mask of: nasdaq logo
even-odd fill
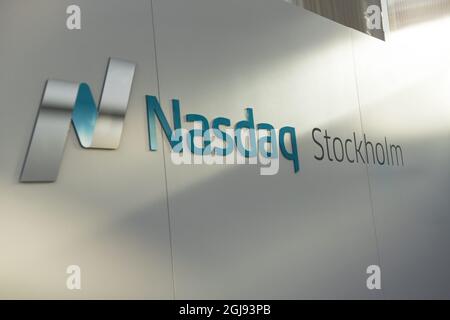
[[[53,182],[57,179],[71,123],[82,148],[112,150],[118,149],[120,143],[136,67],[136,63],[110,58],[98,106],[96,104],[89,86],[85,83],[76,83],[58,80],[48,80],[45,88],[20,178],[20,182]],[[233,126],[231,119],[221,116],[209,120],[206,116],[196,113],[188,113],[182,117],[180,100],[172,99],[172,110],[164,110],[157,96],[146,95],[149,147],[150,151],[158,151],[158,139],[157,128],[161,128],[161,138],[167,142],[171,152],[170,157],[174,165],[247,165],[257,165],[261,175],[274,175],[278,173],[281,157],[290,162],[295,173],[301,172],[299,149],[296,128],[289,126],[285,126],[278,129],[269,123],[256,121],[253,108],[249,107],[245,109],[245,118]],[[319,148],[320,152],[313,157],[318,161],[345,162],[357,165],[404,166],[405,162],[402,145],[390,143],[386,136],[383,142],[371,142],[365,135],[363,140],[357,138],[355,131],[352,138],[345,139],[328,136],[328,132],[315,127],[312,132],[312,140]]]
[[[93,97],[89,86],[85,83],[76,83],[58,80],[48,80],[46,84],[20,178],[20,182],[53,182],[57,179],[71,123],[82,148],[112,150],[119,148],[125,118],[137,64],[123,60],[110,58],[98,107]],[[212,164],[258,164],[262,175],[272,175],[278,173],[280,152],[287,160],[292,161],[296,174],[300,169],[295,128],[286,126],[278,130],[268,123],[255,123],[252,108],[246,108],[246,119],[239,122],[232,129],[230,119],[223,117],[214,118],[210,127],[207,118],[198,114],[186,114],[186,122],[201,125],[202,129],[187,130],[181,127],[180,102],[176,99],[172,101],[173,127],[171,128],[157,97],[146,95],[150,151],[157,151],[156,119],[158,119],[172,149],[171,158],[174,164],[197,164],[208,163],[210,157]],[[194,142],[198,137],[203,140],[202,147],[198,147]],[[189,162],[189,154],[195,155],[193,163]],[[200,156],[203,161],[197,161]]]
[[[176,99],[172,100],[172,118],[173,127],[171,127],[168,119],[164,113],[160,103],[156,96],[146,96],[150,150],[154,151],[158,150],[156,120],[159,120],[160,125],[171,148],[171,161],[176,165],[231,165],[235,164],[244,165],[258,165],[261,175],[274,175],[279,172],[280,154],[287,160],[292,162],[294,173],[300,172],[300,163],[296,131],[294,127],[287,126],[277,129],[268,122],[256,123],[253,108],[246,108],[246,117],[232,126],[230,119],[225,117],[217,117],[209,121],[205,115],[189,113],[184,116],[185,124],[194,128],[190,130],[182,126],[181,107],[180,101]]]
[[[57,178],[64,151],[65,146],[71,122],[75,130],[79,142],[82,147],[88,149],[102,149],[113,150],[118,148],[120,143],[125,115],[127,110],[136,66],[137,64],[120,59],[110,58],[98,108],[87,83],[76,83],[58,80],[48,80],[44,92],[20,178],[20,182],[54,182]]]

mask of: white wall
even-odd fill
[[[65,27],[66,7],[73,1],[2,1],[0,5],[0,71],[1,114],[0,119],[0,252],[0,297],[8,298],[173,298],[170,244],[162,153],[148,153],[144,94],[157,91],[157,84],[150,4],[147,0],[133,1],[132,5],[119,0],[79,1],[82,8],[82,31],[67,31]],[[109,56],[126,58],[139,63],[135,79],[120,149],[116,151],[82,150],[73,132],[69,137],[57,182],[50,184],[19,184],[18,179],[45,83],[50,78],[89,82],[95,97],[99,98]],[[66,289],[66,267],[73,264],[82,268],[82,291],[73,292]]]
[[[450,242],[449,230],[450,206],[448,198],[450,186],[450,98],[448,92],[450,46],[441,41],[450,25],[446,20],[395,34],[385,44],[279,0],[153,0],[153,17],[151,1],[81,0],[83,30],[65,31],[65,8],[73,2],[44,0],[37,3],[8,0],[0,3],[0,150],[0,298],[54,297],[59,298],[287,298],[450,298],[450,282],[445,272],[450,266],[445,250]],[[69,138],[58,181],[53,184],[18,184],[18,179],[45,81],[49,78],[88,82],[98,98],[109,56],[137,61],[138,67],[120,149],[114,152],[81,150],[73,133]],[[296,127],[302,171],[294,175],[291,163],[283,160],[277,176],[260,176],[257,168],[249,166],[175,166],[170,160],[168,143],[163,150],[148,152],[144,94],[158,95],[166,111],[172,98],[180,98],[182,114],[201,113],[211,119],[221,115],[232,119],[232,124],[244,118],[245,107],[254,107],[256,121]],[[388,136],[404,147],[406,167],[379,167],[321,162],[312,158],[317,151],[310,134],[316,126],[343,137],[365,133],[375,141]],[[65,266],[79,263],[83,273],[83,290],[76,292],[65,289]],[[381,265],[383,291],[366,290],[366,267],[372,264]]]

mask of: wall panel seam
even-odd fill
[[[172,218],[171,220],[169,198],[168,181],[165,144],[163,142],[162,147],[164,170],[164,178],[165,184],[166,202],[168,222],[169,240],[170,251],[171,265],[172,283],[172,287],[173,299],[175,300],[176,296],[175,283],[174,260],[173,249]],[[153,44],[154,49],[155,65],[157,84],[157,92],[158,98],[161,102],[160,78],[159,73],[158,57],[157,46],[156,33],[155,18],[153,0],[149,0],[150,2],[150,7],[152,24]],[[161,138],[164,142],[164,137],[161,129]]]
[[[356,60],[355,50],[354,35],[353,37],[354,31],[350,29],[349,31],[350,35],[351,47],[352,61],[354,76],[355,85],[358,110],[362,134],[366,134],[364,126],[362,111],[361,101],[360,96],[360,89],[358,81],[357,67]],[[370,206],[372,222],[375,240],[376,249],[378,262],[378,264],[382,269],[381,259],[381,255],[379,246],[378,235],[376,224],[373,196],[372,188],[370,180],[369,167],[367,162],[365,168],[367,179]],[[382,286],[381,292],[384,299],[386,299],[384,290],[384,286]]]

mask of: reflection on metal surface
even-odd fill
[[[88,85],[84,83],[80,84],[56,80],[49,80],[46,86],[22,172],[20,180],[24,182],[52,182],[56,180],[62,158],[71,120],[80,143],[85,148],[110,149],[117,149],[120,143],[124,120],[128,105],[136,64],[119,59],[110,59],[98,110],[95,103]]]

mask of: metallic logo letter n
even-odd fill
[[[113,150],[119,147],[125,115],[127,110],[136,64],[127,61],[110,58],[98,109],[95,103],[88,85],[57,80],[48,80],[46,85],[22,171],[20,179],[21,182],[54,182],[57,178],[71,122],[82,147],[89,149],[106,149]]]

